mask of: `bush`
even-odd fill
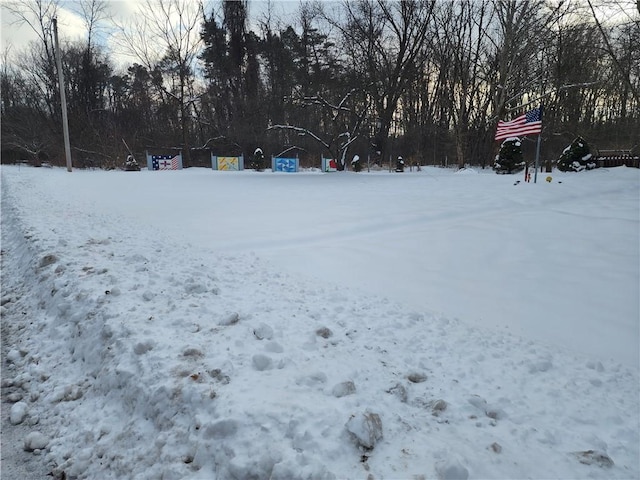
[[[521,142],[518,137],[504,139],[499,152],[495,159],[494,166],[494,170],[499,174],[508,174],[517,173],[523,170],[525,166],[521,148]]]
[[[253,158],[249,166],[252,169],[258,171],[263,171],[265,167],[264,165],[265,159],[264,154],[261,148],[257,148],[254,152]]]
[[[557,162],[557,166],[559,170],[564,172],[568,171],[572,171],[576,172],[584,170],[588,170],[596,168],[596,163],[592,161],[592,156],[590,152],[590,149],[586,141],[580,137],[577,137],[562,153]]]
[[[128,155],[127,159],[124,165],[124,170],[127,171],[140,171],[141,169],[138,163],[135,158],[131,155]]]
[[[352,170],[355,172],[360,172],[362,168],[360,157],[357,155],[356,154],[353,158],[353,159],[351,162]]]

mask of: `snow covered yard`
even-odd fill
[[[427,168],[420,172],[355,174],[220,172],[200,168],[173,172],[101,172],[2,166],[2,334],[14,343],[2,363],[3,408],[11,408],[11,422],[31,427],[25,446],[68,478],[207,479],[371,478],[376,479],[435,478],[640,478],[639,305],[640,271],[640,170],[621,168],[571,174],[552,173],[553,181],[514,185],[519,177]]]

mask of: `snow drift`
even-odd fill
[[[606,249],[605,233],[638,240],[638,172],[625,169],[568,177],[560,185],[513,185],[512,180],[479,174],[458,176],[432,169],[399,178],[390,174],[315,174],[292,176],[248,172],[226,175],[198,169],[167,173],[73,172],[2,167],[2,229],[3,271],[2,318],[13,343],[3,367],[3,387],[13,398],[12,418],[33,426],[24,448],[41,454],[57,474],[72,478],[246,479],[251,478],[638,478],[640,470],[638,367],[624,360],[638,354],[628,347],[620,357],[587,350],[589,341],[576,348],[512,333],[498,326],[436,312],[404,300],[385,284],[378,291],[364,279],[360,289],[351,279],[356,265],[337,253],[343,268],[333,268],[333,279],[309,245],[312,233],[344,244],[384,223],[397,236],[416,235],[416,225],[432,225],[427,238],[436,240],[451,224],[438,217],[402,224],[388,212],[411,216],[405,198],[420,198],[429,187],[441,203],[456,203],[459,222],[474,225],[494,195],[528,202],[539,197],[541,188],[558,187],[553,198],[564,202],[555,210],[573,210],[568,228],[555,231],[554,249],[585,251],[573,235],[597,224],[621,227],[591,234]],[[607,267],[594,254],[592,262],[606,275],[611,289],[601,293],[617,302],[616,293],[638,290],[638,255],[637,248],[612,249]],[[386,207],[362,210],[348,200],[326,216],[313,214],[320,205],[310,203],[336,190],[380,196],[380,181],[385,182]],[[638,318],[628,318],[637,296],[609,306],[624,319],[600,319],[622,337],[638,335]],[[582,329],[590,302],[563,304],[557,307],[567,316],[559,332]],[[395,261],[398,269],[387,281],[402,283],[405,263],[428,257],[429,244],[413,244]],[[375,280],[389,260],[377,249],[365,269],[353,249],[360,276]],[[494,266],[496,302],[510,286],[512,271],[495,257]],[[550,272],[575,281],[566,289],[581,288],[591,280],[563,271],[573,267],[570,258]],[[581,182],[588,182],[589,194],[608,204],[607,213],[584,208]],[[482,223],[486,238],[497,243],[505,237],[502,222]],[[505,301],[505,308],[531,309],[525,296]],[[540,235],[517,247],[521,255],[532,255]],[[461,199],[449,195],[453,180],[469,193]],[[505,205],[501,215],[519,214],[522,205]],[[453,289],[445,300],[452,305],[462,300]],[[282,201],[285,184],[296,201]],[[556,307],[552,296],[538,315]],[[240,194],[255,199],[251,205],[239,201]],[[280,262],[285,244],[292,254]],[[606,352],[615,352],[621,345],[608,344]],[[301,183],[308,196],[296,196]],[[294,262],[307,252],[309,262]],[[360,249],[374,248],[363,239]],[[229,193],[243,185],[239,196]],[[446,280],[448,271],[437,271]]]

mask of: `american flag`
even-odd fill
[[[524,136],[530,134],[536,134],[542,132],[542,107],[539,107],[528,112],[510,121],[499,121],[498,123],[495,140],[500,140],[511,137]]]
[[[179,167],[179,156],[165,155],[152,155],[152,166],[153,170],[177,170]]]

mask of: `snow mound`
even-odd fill
[[[465,167],[467,168],[462,168],[456,171],[455,174],[458,175],[474,175],[478,174],[477,170],[474,170],[476,169]]]

